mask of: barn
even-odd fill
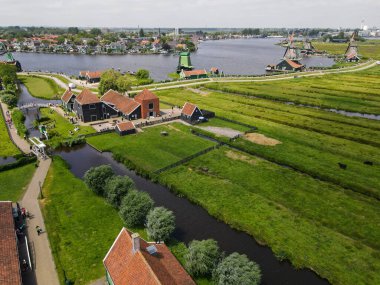
[[[181,119],[187,122],[192,123],[196,122],[201,118],[203,117],[203,114],[201,110],[195,105],[191,103],[187,102],[186,102],[182,109],[181,114]]]
[[[117,124],[115,128],[115,130],[120,136],[129,135],[127,134],[132,134],[136,133],[136,129],[133,123],[134,122],[127,121],[129,122],[122,122]]]

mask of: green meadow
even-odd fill
[[[59,99],[64,91],[60,86],[58,86],[54,80],[49,78],[39,76],[31,75],[26,76],[24,75],[18,75],[19,78],[26,87],[31,95],[34,97],[44,99]]]

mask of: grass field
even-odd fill
[[[43,188],[45,198],[41,203],[50,242],[61,283],[62,285],[64,281],[63,269],[65,271],[68,279],[75,281],[75,285],[87,284],[91,281],[103,277],[105,273],[102,261],[123,226],[122,220],[115,209],[105,202],[104,198],[97,196],[79,179],[71,173],[65,161],[59,157],[54,157]],[[167,245],[182,263],[184,253],[186,249],[183,243],[172,241]],[[129,229],[134,232],[139,232],[142,238],[146,239],[147,235],[144,229]],[[196,284],[203,285],[211,284],[208,280],[198,279]]]
[[[367,58],[380,59],[380,41],[378,40],[368,40],[364,42],[358,42],[359,52],[359,54],[363,56],[363,58]],[[313,42],[314,47],[319,50],[324,50],[333,55],[343,55],[346,51],[348,44],[349,43],[329,43],[317,42]]]
[[[13,156],[20,153],[18,149],[13,143],[10,138],[7,130],[6,123],[1,113],[0,115],[0,139],[1,143],[0,152],[0,157],[4,157]]]
[[[0,201],[17,201],[21,199],[24,192],[35,171],[35,167],[34,162],[17,168],[5,171],[0,171]]]
[[[143,133],[136,135],[131,135],[122,137],[115,133],[107,134],[87,138],[88,143],[103,151],[111,151],[115,156],[131,162],[146,171],[154,171],[178,161],[188,156],[214,145],[214,143],[204,140],[195,136],[190,133],[190,128],[179,123],[172,123],[174,124],[145,128]],[[169,136],[161,136],[162,131],[168,132]]]
[[[23,83],[25,85],[29,92],[33,97],[45,99],[59,99],[62,94],[64,90],[54,82],[54,80],[45,77],[31,76],[20,75],[19,78]]]
[[[41,118],[42,121],[41,124],[46,124],[49,138],[49,140],[44,142],[48,145],[55,147],[59,146],[63,142],[67,140],[72,140],[86,134],[95,133],[95,129],[89,126],[80,126],[78,131],[74,131],[75,126],[66,119],[62,117],[62,116],[52,109],[48,108],[40,108]],[[70,134],[70,131],[72,131],[73,135]]]

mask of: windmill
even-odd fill
[[[6,64],[11,64],[16,66],[17,70],[17,71],[21,71],[21,63],[20,65],[19,61],[15,60],[11,52],[9,52],[6,46],[3,42],[0,42],[0,56],[5,56],[5,61],[2,62]],[[0,62],[1,64],[1,60]]]

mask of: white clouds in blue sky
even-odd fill
[[[112,27],[214,27],[359,27],[363,18],[369,26],[380,26],[380,0],[286,0],[196,0],[190,1],[172,0],[47,0],[0,0],[0,25],[37,25],[60,26],[89,26]]]

